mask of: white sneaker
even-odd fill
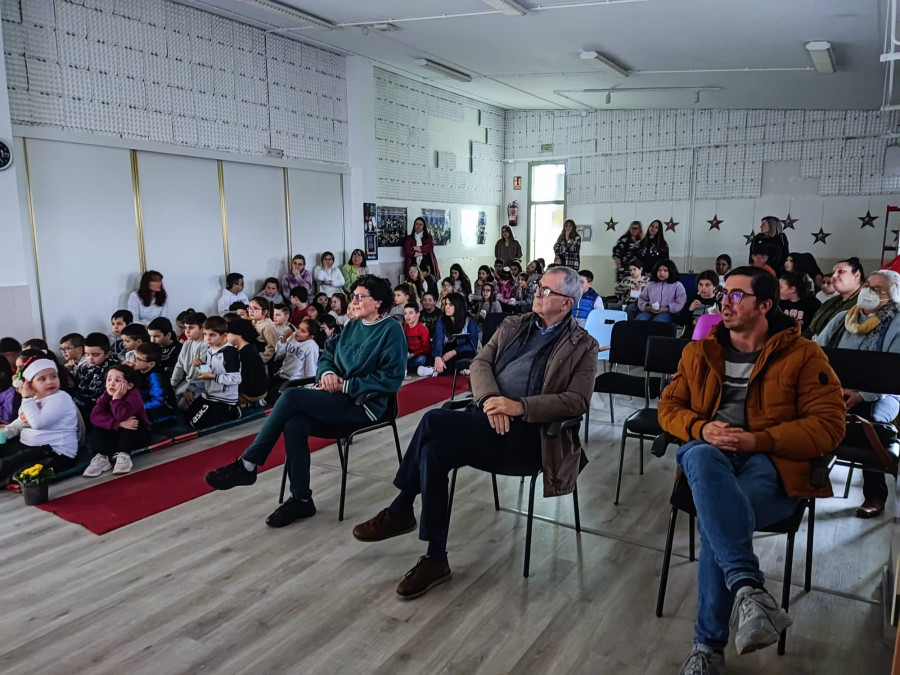
[[[737,592],[731,620],[732,625],[737,622],[737,631],[735,635],[735,645],[739,654],[746,654],[766,647],[778,641],[781,632],[792,624],[791,617],[766,590],[744,586]]]
[[[421,377],[429,377],[435,375],[435,371],[434,368],[426,366],[419,366],[417,369],[417,375]]]
[[[108,458],[104,455],[98,453],[94,455],[89,465],[84,471],[82,475],[85,477],[99,477],[102,473],[110,470],[112,466]]]
[[[710,648],[702,644],[694,645],[694,647],[682,666],[681,675],[724,675],[724,656],[715,652]]]
[[[130,457],[127,453],[120,453],[122,452],[114,454],[115,464],[112,474],[127,474],[133,469],[133,463]]]

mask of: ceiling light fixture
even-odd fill
[[[445,65],[426,58],[421,58],[414,61],[415,65],[428,69],[432,71],[462,82],[472,82],[472,77],[468,74]]]
[[[606,105],[610,105],[611,103],[611,92],[607,92],[606,94],[605,101]]]
[[[377,23],[372,25],[372,28],[379,32],[392,32],[400,30],[399,26],[392,23]]]
[[[627,69],[596,51],[591,50],[589,51],[582,51],[579,58],[583,61],[589,62],[605,71],[610,71],[615,75],[619,77],[629,77],[629,72]]]
[[[814,41],[806,43],[805,47],[809,55],[817,72],[828,74],[836,72],[836,63],[831,43],[827,41]]]
[[[525,8],[513,0],[484,0],[485,3],[505,14],[511,16],[523,16],[528,12]]]
[[[248,4],[279,14],[324,30],[332,30],[336,28],[335,24],[319,17],[275,1],[276,0],[242,0]]]
[[[693,104],[696,104],[695,105],[700,103],[700,99],[701,93],[698,89],[694,93],[693,100]]]

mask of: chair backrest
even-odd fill
[[[382,421],[395,420],[399,417],[399,406],[398,395],[396,392],[388,395],[387,402],[387,406],[384,413],[381,418]]]
[[[712,330],[716,325],[722,321],[721,315],[717,314],[703,314],[698,319],[693,331],[691,339],[694,340],[699,340],[705,338]]]
[[[675,338],[676,327],[672,324],[652,321],[624,321],[617,323],[613,326],[610,343],[609,358],[610,362],[630,366],[644,367],[647,350],[647,341],[652,336]]]
[[[496,331],[499,326],[509,315],[502,312],[486,314],[483,323],[481,337],[481,344],[486,345]]]
[[[648,373],[658,373],[669,375],[676,373],[684,349],[692,341],[685,339],[655,336],[650,336],[647,343],[644,367]]]
[[[585,329],[598,343],[601,347],[610,345],[613,326],[617,323],[627,320],[627,314],[623,311],[603,309],[594,309],[588,315],[585,325]],[[599,352],[598,360],[607,360],[609,357],[609,350]]]
[[[823,348],[829,361],[844,388],[880,394],[900,394],[900,380],[897,376],[900,371],[900,354],[831,348]]]

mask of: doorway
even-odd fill
[[[554,255],[553,246],[562,230],[563,222],[565,218],[566,196],[566,163],[536,163],[530,165],[529,198],[529,260],[543,257],[547,264],[553,263]]]

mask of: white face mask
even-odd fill
[[[860,292],[857,302],[857,306],[864,311],[870,311],[879,307],[881,300],[878,294],[870,288],[863,288]]]

